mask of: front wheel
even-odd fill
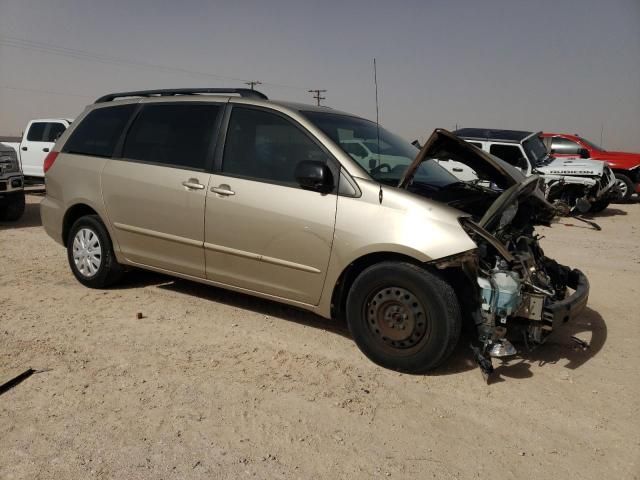
[[[80,283],[91,288],[104,288],[114,284],[120,279],[123,273],[123,267],[117,263],[109,235],[104,225],[97,215],[88,215],[80,218],[72,225],[67,243],[68,261],[74,275]]]
[[[452,287],[442,279],[420,267],[409,263],[395,262],[382,262],[366,269],[357,277],[348,294],[346,311],[349,328],[357,345],[370,360],[386,368],[412,373],[422,373],[436,368],[451,354],[460,336],[461,322],[460,306]]]
[[[630,178],[623,174],[615,173],[616,180],[616,184],[614,188],[618,189],[617,190],[617,195],[615,200],[620,202],[624,202],[628,201],[633,194],[635,189],[635,185]]]

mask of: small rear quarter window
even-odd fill
[[[98,108],[87,115],[74,130],[62,149],[62,152],[102,157],[111,157],[122,132],[135,109],[137,104],[128,104],[118,106]]]

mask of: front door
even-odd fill
[[[336,192],[325,194],[301,189],[294,178],[294,171],[298,162],[308,160],[328,162],[335,171],[334,178],[338,179],[337,170],[326,152],[299,126],[280,114],[260,109],[234,106],[230,117],[220,171],[211,177],[207,194],[205,221],[205,240],[206,274],[208,279],[249,290],[309,304],[316,304],[319,300],[325,279],[333,238],[337,200]]]
[[[206,171],[207,163],[211,157],[220,105],[213,103],[181,103],[166,104],[153,103],[143,106],[128,132],[122,150],[122,158],[108,161],[102,173],[103,196],[109,218],[122,253],[131,262],[201,278],[205,277],[203,244],[204,238],[204,211],[209,175]]]

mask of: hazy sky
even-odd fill
[[[260,89],[273,98],[312,102],[308,88],[326,88],[327,105],[375,119],[372,58],[377,57],[381,123],[409,140],[426,137],[435,127],[467,126],[577,132],[599,143],[603,125],[605,148],[640,150],[640,0],[517,1],[513,0],[455,1],[243,1],[222,2],[199,0],[161,1],[79,0],[0,0],[0,135],[19,134],[30,117],[75,117],[88,102],[105,93],[133,89],[198,86],[242,86],[242,81],[256,79],[264,82]]]

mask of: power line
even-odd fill
[[[0,89],[16,90],[21,91],[37,93],[41,93],[57,95],[69,96],[73,96],[87,98],[95,98],[97,95],[85,95],[73,93],[69,93],[53,91],[48,90],[34,89],[19,87],[12,86],[0,85]]]
[[[183,68],[137,61],[83,50],[70,48],[14,37],[0,36],[0,45],[13,48],[31,50],[47,54],[63,56],[79,60],[111,65],[126,66],[126,67],[178,73],[200,76],[222,80],[230,80],[235,82],[252,83],[245,79]],[[304,87],[268,82],[258,82],[261,84],[279,88],[286,88],[300,90],[304,90]]]
[[[321,97],[321,93],[324,93],[328,91],[325,89],[311,89],[307,91],[310,93],[314,93],[316,94],[311,96],[317,101],[317,106],[321,106],[321,100],[323,100],[327,98],[322,96]]]

